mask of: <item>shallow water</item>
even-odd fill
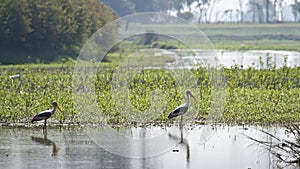
[[[269,68],[274,66],[278,68],[285,66],[290,67],[300,66],[300,54],[299,52],[289,51],[284,51],[264,50],[252,50],[248,51],[218,51],[218,55],[220,59],[220,63],[225,67],[230,68],[230,67],[236,65],[243,65],[244,68],[248,68],[251,67],[259,69],[262,68]]]
[[[243,128],[238,126],[208,126],[185,127],[182,142],[180,130],[176,126],[172,127],[153,127],[143,128],[139,127],[114,129],[101,127],[99,128],[87,128],[85,129],[75,128],[66,129],[48,128],[47,134],[43,133],[41,128],[14,128],[4,127],[0,128],[0,164],[1,168],[101,168],[114,168],[137,169],[143,168],[164,169],[182,169],[186,168],[195,169],[220,169],[241,169],[245,168],[260,169],[277,168],[276,163],[276,159],[268,152],[266,148],[248,139],[245,135],[252,136],[259,139],[265,140],[270,138],[258,131],[256,127]],[[267,128],[268,131],[279,135],[284,133],[282,128]],[[153,142],[155,147],[149,147],[152,138],[159,138],[160,142]],[[154,148],[156,154],[151,154],[151,148]],[[143,144],[148,141],[149,143]]]
[[[168,56],[176,59],[176,62],[170,63],[166,66],[171,68],[175,67],[190,68],[195,64],[200,64],[200,65],[217,67],[222,66],[226,68],[230,68],[233,66],[242,66],[243,68],[247,68],[251,67],[256,69],[269,68],[273,67],[278,68],[285,66],[290,67],[300,66],[300,52],[290,51],[261,50],[238,51],[220,50],[209,51],[201,50],[193,50],[195,51],[187,50],[175,50],[171,51],[162,51],[160,55]]]

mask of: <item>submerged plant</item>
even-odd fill
[[[300,167],[300,128],[298,124],[290,124],[285,126],[285,133],[288,137],[287,138],[283,138],[279,136],[277,136],[269,132],[263,130],[259,130],[271,139],[265,140],[259,140],[255,138],[248,136],[247,137],[252,140],[264,146],[272,154],[276,157],[278,161],[277,164],[279,168],[285,168],[289,166]]]

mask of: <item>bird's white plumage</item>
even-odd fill
[[[31,122],[42,120],[46,120],[51,117],[51,115],[55,113],[57,107],[58,108],[59,108],[56,102],[51,103],[53,104],[53,109],[43,111],[36,115],[32,118]]]
[[[191,93],[192,92],[188,91],[186,92],[187,98],[186,103],[181,105],[177,107],[171,112],[170,113],[168,116],[169,120],[170,119],[177,116],[182,115],[186,113],[189,107],[190,103],[190,98],[191,96],[194,97]]]
[[[16,79],[20,79],[24,73],[24,72],[23,70],[20,74],[12,75],[8,77],[13,80]]]

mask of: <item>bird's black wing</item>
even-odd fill
[[[180,112],[181,107],[179,107],[177,108],[171,112],[169,113],[168,118],[169,119],[179,116],[181,111]]]
[[[51,112],[49,111],[44,111],[46,112],[42,112],[33,117],[31,121],[30,122],[38,121],[42,120],[47,119],[51,116]]]

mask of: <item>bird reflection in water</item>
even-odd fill
[[[32,141],[33,141],[40,144],[47,146],[52,146],[52,152],[51,156],[56,156],[58,152],[58,149],[55,143],[56,142],[52,142],[54,141],[48,139],[47,136],[46,132],[45,134],[44,132],[44,137],[37,137],[31,136]]]
[[[190,160],[190,148],[189,144],[187,140],[183,138],[183,130],[184,129],[180,128],[180,137],[176,136],[178,135],[173,135],[169,133],[168,135],[170,139],[174,140],[175,142],[179,142],[179,145],[182,145],[186,147],[186,160],[189,164]],[[174,148],[173,152],[179,152],[179,150],[175,149]]]

